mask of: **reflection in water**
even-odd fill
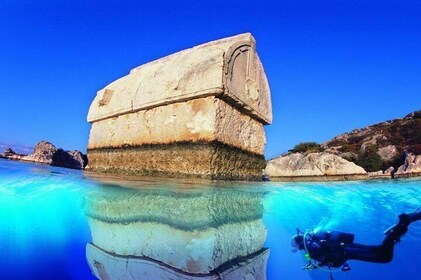
[[[93,177],[85,172],[4,160],[0,160],[0,279],[62,280],[115,279],[166,279],[222,278],[241,279],[325,280],[330,277],[323,270],[305,271],[301,269],[307,262],[302,255],[291,253],[290,242],[298,227],[304,230],[321,229],[354,233],[358,243],[375,244],[384,238],[383,230],[396,222],[399,213],[412,211],[421,204],[421,179],[348,182],[292,183],[216,183],[174,180],[117,178],[107,176]],[[337,280],[372,280],[420,279],[419,269],[421,246],[421,222],[413,224],[394,252],[393,262],[388,264],[374,264],[356,261],[351,262],[352,272],[334,274]],[[271,248],[265,275],[267,251],[261,250],[261,242],[265,239],[264,247]],[[93,240],[93,244],[88,246],[88,264],[86,260],[86,243]],[[263,199],[264,211],[261,206],[262,189],[265,193]],[[267,236],[262,224],[262,210],[264,224],[267,229]]]
[[[115,279],[159,279],[160,275],[165,279],[218,278],[218,273],[223,276],[238,279],[250,278],[294,280],[325,280],[330,277],[323,270],[305,271],[301,269],[307,262],[302,255],[291,253],[290,242],[298,227],[306,231],[314,229],[333,230],[354,233],[358,243],[375,244],[384,238],[383,230],[396,223],[398,213],[411,211],[421,205],[421,179],[348,182],[292,183],[200,183],[195,180],[190,181],[150,179],[140,181],[128,178],[93,177],[85,172],[4,160],[0,160],[0,279],[62,280]],[[352,272],[337,273],[333,276],[339,280],[372,280],[420,279],[419,269],[421,246],[421,222],[411,224],[408,232],[396,248],[393,261],[388,264],[374,264],[356,261],[351,262]],[[255,236],[245,237],[252,221],[261,222],[263,210],[259,204],[265,190],[263,201],[264,208],[263,219],[267,232],[256,234],[264,228],[261,224],[252,230]],[[270,248],[266,276],[264,271],[267,254],[261,247],[259,239],[266,240],[263,246]],[[86,258],[86,243],[93,240],[93,245],[88,245],[89,268]],[[125,235],[112,234],[119,226],[128,230],[121,230]],[[149,230],[151,224],[170,230]],[[204,240],[208,240],[210,245],[203,249]],[[199,270],[205,266],[204,272],[190,272]],[[234,276],[235,272],[249,276]],[[243,259],[235,258],[235,254],[242,255]],[[248,249],[242,252],[239,244]],[[256,272],[249,272],[254,264]],[[180,244],[182,235],[187,240]],[[194,203],[201,200],[204,204]],[[132,190],[128,187],[141,189]]]
[[[185,190],[181,191],[155,188],[143,189],[132,189],[116,188],[111,191],[97,191],[86,196],[85,211],[89,224],[93,243],[87,244],[87,260],[94,275],[100,279],[256,279],[266,279],[266,268],[269,250],[262,248],[266,238],[266,230],[262,220],[263,214],[262,198],[264,192],[248,192],[233,188],[229,189],[208,188],[197,191]]]

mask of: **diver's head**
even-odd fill
[[[293,247],[293,251],[296,252],[298,250],[303,250],[304,248],[304,236],[302,234],[298,234],[294,236],[293,237],[291,241],[291,246]]]

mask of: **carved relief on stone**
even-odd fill
[[[244,43],[246,42],[241,42],[233,45],[225,55],[226,59],[225,72],[224,70],[225,78],[226,90],[229,97],[234,99],[241,107],[249,108],[250,111],[255,112],[263,112],[260,114],[255,114],[266,123],[271,123],[272,119],[270,97],[270,91],[266,77],[260,60],[255,50],[254,41]]]

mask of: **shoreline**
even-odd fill
[[[303,182],[336,182],[359,181],[376,181],[383,180],[383,181],[403,179],[409,179],[421,177],[421,173],[412,173],[410,174],[402,174],[394,177],[388,176],[384,176],[354,175],[336,175],[314,176],[280,176],[270,177],[270,182],[298,182],[296,183]]]
[[[220,180],[214,180],[202,178],[183,178],[163,177],[159,176],[155,177],[147,176],[139,176],[123,174],[117,174],[97,172],[87,169],[78,169],[83,173],[86,178],[101,181],[106,184],[112,184],[121,181],[128,181],[128,187],[136,187],[131,185],[141,181],[152,185],[159,184],[163,182],[174,183],[180,183],[188,187],[197,184],[200,186],[205,186],[210,183],[214,185],[223,182],[223,183],[234,184],[238,183],[242,184],[247,183],[261,183],[294,182],[298,183],[319,182],[338,182],[361,181],[384,181],[391,180],[412,179],[421,178],[421,173],[414,173],[395,176],[394,178],[387,176],[374,176],[353,174],[349,175],[336,175],[314,176],[280,176],[270,177],[270,181],[260,181]],[[46,166],[57,167],[74,170],[79,170],[70,168],[55,166],[50,164],[33,161],[22,160],[4,157],[0,157],[0,161],[3,159],[9,161],[20,162],[30,164]]]

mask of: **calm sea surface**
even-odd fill
[[[87,244],[93,243],[99,248],[119,254],[132,255],[142,254],[177,266],[200,270],[203,261],[192,265],[184,259],[195,259],[199,255],[207,253],[204,248],[217,248],[214,253],[222,259],[233,252],[245,252],[261,245],[270,250],[266,270],[268,279],[330,279],[328,273],[321,271],[302,271],[306,262],[301,253],[291,253],[290,241],[298,226],[301,230],[323,229],[355,233],[355,242],[366,244],[380,243],[384,237],[383,231],[397,221],[397,215],[402,212],[410,212],[421,205],[421,180],[415,179],[377,181],[314,183],[218,183],[207,184],[190,181],[127,180],[103,177],[97,178],[84,172],[46,166],[0,160],[0,279],[95,279],[89,267],[87,255]],[[393,262],[388,264],[371,264],[350,260],[351,272],[334,272],[334,279],[421,279],[421,222],[411,224],[408,232],[396,247]],[[189,244],[184,247],[176,244]],[[142,240],[144,234],[150,234]],[[219,243],[214,240],[226,240]]]

